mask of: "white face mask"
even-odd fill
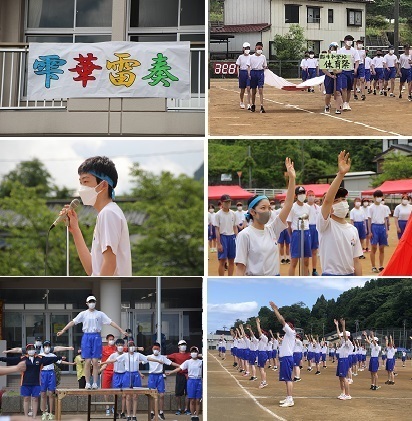
[[[259,55],[263,54],[262,53],[262,50],[258,49],[260,50],[256,50],[256,54]]]
[[[349,209],[349,204],[346,202],[348,201],[342,201],[332,205],[333,212],[333,216],[334,215],[339,218],[345,218],[347,214]]]
[[[364,202],[363,205],[364,207],[368,207],[369,203],[368,202]]]
[[[185,345],[181,345],[180,347],[179,345],[179,350],[183,352],[185,352],[187,348],[187,346]]]
[[[297,197],[297,198],[300,202],[304,202],[306,198],[306,194],[299,194]]]
[[[89,303],[87,304],[89,309],[94,309],[96,305],[96,303]]]
[[[194,352],[191,353],[191,358],[196,359],[198,357],[198,353]]]
[[[45,355],[46,354],[50,353],[51,350],[50,347],[45,347],[44,350]]]
[[[315,199],[315,197],[313,196],[308,196],[307,200],[308,198],[308,203],[314,203]]]
[[[361,202],[355,202],[355,207],[359,208],[361,204]]]
[[[123,346],[117,346],[117,351],[120,353],[122,353],[124,348]]]
[[[348,46],[352,46],[353,42],[354,41],[347,40],[346,42],[345,40],[345,45]]]
[[[41,347],[42,343],[43,342],[37,341],[35,343],[36,348],[37,347]]]
[[[335,50],[331,50],[331,52],[330,52],[332,55],[337,54],[337,51]]]
[[[209,209],[209,213],[214,213],[214,209]]]
[[[314,55],[312,54],[309,55],[310,58],[314,58]]]
[[[381,203],[383,199],[381,198],[383,197],[376,197],[375,200],[377,203]]]
[[[237,206],[238,211],[242,211],[243,207],[241,206]]]
[[[114,340],[109,340],[108,343],[109,346],[113,346],[115,342]]]
[[[394,54],[395,51],[393,50],[389,50],[390,55],[391,54]]]
[[[362,44],[358,44],[357,47],[358,50],[362,50],[363,46]]]
[[[153,350],[153,354],[156,356],[158,356],[160,353],[160,351],[158,350]]]
[[[275,205],[271,205],[271,210],[275,210]]]
[[[244,50],[244,54],[247,55],[251,54],[250,53],[250,51],[251,50],[248,49]]]
[[[281,209],[282,208],[284,207],[284,203],[283,201],[280,205]]]
[[[78,194],[80,197],[82,201],[83,205],[92,206],[94,206],[96,202],[98,194],[101,193],[95,190],[100,184],[99,185],[95,187],[91,187],[82,185],[78,190]]]
[[[135,352],[135,346],[130,346],[129,349],[130,352],[133,353]]]
[[[34,356],[35,354],[35,350],[28,350],[28,355],[30,356]]]
[[[409,201],[407,199],[403,199],[402,202],[403,205],[408,205],[409,203]]]

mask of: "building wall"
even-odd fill
[[[257,23],[267,23],[270,18],[270,6],[271,0],[225,0],[224,5],[224,19],[225,25],[233,25]]]

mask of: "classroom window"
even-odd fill
[[[312,51],[318,56],[320,52],[320,41],[316,40],[308,40],[307,43],[307,49],[308,51]]]
[[[332,9],[328,9],[328,23],[334,23],[334,10]]]
[[[299,5],[290,5],[286,4],[285,7],[285,23],[299,23]]]
[[[308,7],[307,10],[307,23],[320,23],[320,8],[318,7]]]
[[[347,25],[350,26],[362,26],[362,11],[360,10],[347,9]]]

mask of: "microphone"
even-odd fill
[[[297,218],[300,220],[304,220],[309,219],[309,215],[307,214],[303,214],[299,217]]]
[[[49,230],[53,229],[58,223],[66,220],[67,218],[67,211],[73,209],[75,209],[80,203],[81,202],[77,199],[74,199],[70,204],[68,209],[67,209],[60,215],[58,217],[53,223],[50,227]]]

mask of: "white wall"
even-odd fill
[[[225,25],[234,25],[258,23],[268,23],[270,19],[270,4],[271,0],[225,0],[224,5],[224,21]]]

